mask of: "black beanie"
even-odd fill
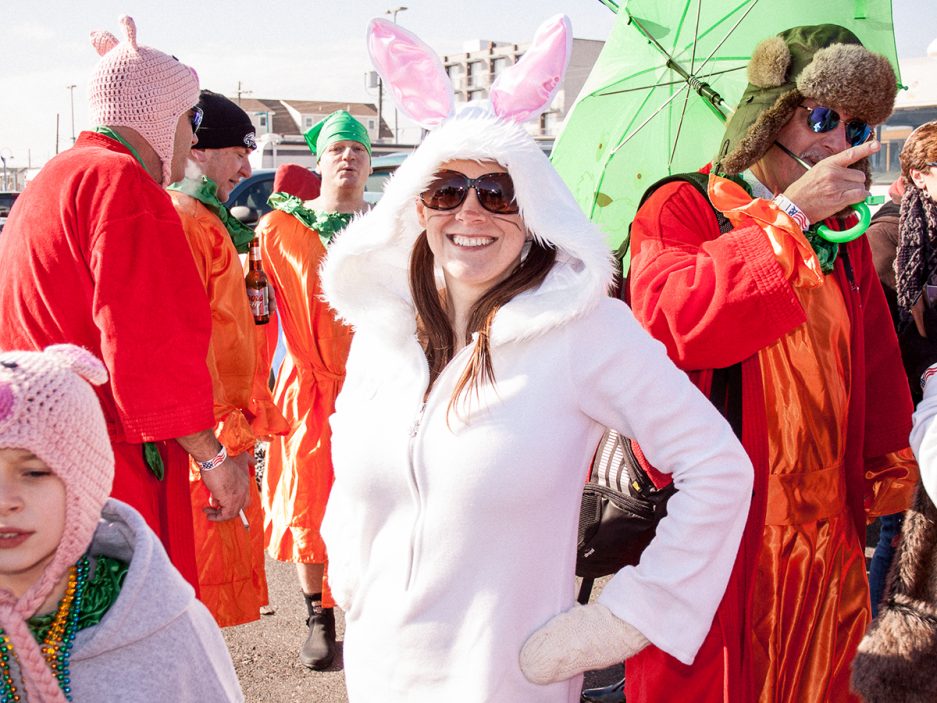
[[[255,128],[246,112],[232,101],[220,94],[202,89],[198,103],[203,112],[203,118],[197,133],[198,139],[195,149],[219,149],[229,147],[246,147],[252,149],[256,149]]]

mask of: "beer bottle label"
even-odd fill
[[[266,287],[261,289],[251,288],[247,290],[251,312],[254,317],[262,317],[269,314],[268,292]]]

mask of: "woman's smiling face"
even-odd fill
[[[476,190],[471,188],[462,204],[453,210],[433,210],[417,200],[417,208],[420,225],[426,229],[428,243],[436,262],[442,269],[449,295],[467,296],[476,301],[489,290],[509,276],[519,263],[525,240],[526,230],[521,214],[495,214],[483,208],[479,202]],[[507,173],[505,168],[493,161],[452,160],[441,164],[438,170],[456,171],[470,178],[492,173]]]

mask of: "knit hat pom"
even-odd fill
[[[83,348],[69,344],[59,344],[47,347],[45,351],[55,357],[62,367],[72,371],[93,385],[101,385],[107,382],[108,376],[105,366],[98,358]]]
[[[128,42],[134,50],[138,50],[136,32],[136,26],[134,20],[129,15],[125,15],[120,18],[119,22],[123,26],[126,33]]]
[[[748,67],[748,76],[750,84],[763,88],[771,88],[781,86],[786,82],[792,58],[791,53],[784,39],[778,36],[773,36],[759,43],[755,49]]]
[[[107,31],[95,31],[91,33],[91,42],[99,56],[103,56],[118,45],[118,41],[114,35]]]

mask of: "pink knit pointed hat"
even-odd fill
[[[162,162],[162,186],[169,186],[175,131],[179,117],[198,103],[199,87],[197,73],[174,57],[153,48],[137,44],[136,25],[131,17],[124,16],[119,19],[126,33],[126,40],[120,43],[115,36],[105,31],[91,32],[91,42],[101,57],[94,71],[89,85],[89,103],[92,119],[96,125],[129,127],[140,133],[153,148]]]
[[[64,483],[66,498],[64,531],[58,547],[39,579],[19,599],[9,591],[0,590],[0,626],[11,640],[18,665],[31,701],[66,701],[26,623],[48,597],[70,568],[87,550],[100,519],[102,508],[111,490],[114,471],[114,459],[103,414],[91,384],[100,385],[107,381],[107,373],[103,364],[91,353],[73,344],[52,345],[42,352],[17,351],[0,353],[0,448],[27,449],[43,461]]]

